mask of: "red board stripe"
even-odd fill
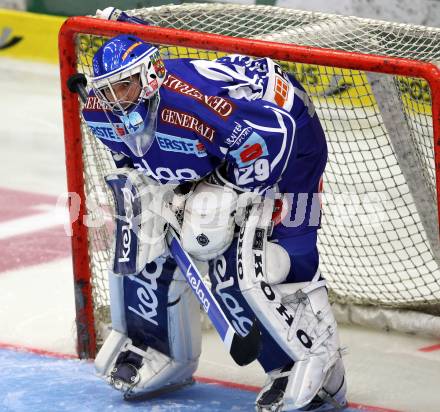
[[[216,384],[227,387],[253,392],[259,392],[261,389],[261,387],[249,385],[226,381],[203,377],[197,376],[193,377],[196,381],[201,383]]]
[[[215,379],[195,376],[195,381],[202,383],[208,383],[217,384],[222,386],[248,391],[254,392],[258,392],[262,389],[257,386],[248,385],[232,382]],[[372,412],[402,412],[394,409],[385,408],[350,402],[348,406],[353,409],[358,409],[359,411]]]
[[[440,350],[440,344],[436,344],[436,345],[429,346],[418,349],[418,351],[425,352],[431,352],[435,351]]]
[[[63,359],[78,359],[77,355],[65,354],[43,350],[26,346],[3,343],[0,343],[0,349],[6,349],[32,353],[40,355]],[[258,392],[261,388],[257,386],[248,385],[204,377],[196,376],[195,381],[202,383],[209,383],[242,390],[254,392]],[[394,409],[377,407],[358,403],[349,403],[349,407],[353,409],[357,409],[361,411],[370,412],[402,412]]]
[[[22,352],[33,353],[39,355],[52,357],[62,359],[78,359],[78,355],[69,354],[65,354],[57,352],[49,351],[41,349],[29,347],[27,346],[14,344],[2,343],[0,341],[0,349],[12,350]]]

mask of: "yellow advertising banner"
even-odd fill
[[[58,63],[58,32],[66,18],[25,12],[0,9],[0,56],[41,61],[52,63]],[[305,64],[297,64],[290,62],[280,62],[284,69],[294,74],[303,85],[313,99],[324,100],[331,105],[350,108],[376,108],[376,103],[365,73],[359,71]],[[422,79],[397,77],[397,86],[402,97],[405,109],[409,112],[431,115],[431,98],[428,84]],[[84,71],[90,72],[92,56],[102,44],[105,39],[97,36],[79,35],[79,61]],[[161,48],[164,58],[174,58],[181,57],[213,59],[225,54],[175,46]]]
[[[0,57],[7,57],[21,59],[27,59],[52,63],[58,63],[58,33],[61,26],[65,20],[65,17],[57,17],[19,11],[0,9]]]

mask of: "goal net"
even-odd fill
[[[328,282],[332,300],[342,308],[368,307],[365,316],[352,312],[348,315],[337,309],[341,316],[374,318],[371,312],[392,313],[390,323],[404,310],[414,330],[422,323],[426,325],[429,333],[440,312],[440,256],[436,182],[440,157],[435,143],[440,139],[440,70],[432,62],[440,61],[440,29],[270,7],[215,4],[190,4],[181,6],[166,6],[126,11],[149,22],[154,28],[81,17],[68,19],[60,33],[60,52],[69,192],[80,194],[81,202],[78,219],[73,223],[73,253],[80,357],[93,356],[96,346],[103,338],[104,327],[109,321],[109,302],[106,275],[112,244],[112,226],[104,211],[112,209],[112,198],[102,177],[114,167],[106,150],[81,121],[79,99],[65,88],[65,80],[76,71],[90,74],[93,54],[107,38],[125,32],[135,34],[158,46],[164,60],[185,57],[211,59],[230,53],[272,57],[297,77],[313,100],[328,139],[329,157],[324,179],[322,228],[319,233],[321,270]],[[423,323],[412,317],[415,312],[426,314]]]

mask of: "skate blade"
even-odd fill
[[[148,392],[138,393],[128,393],[124,394],[124,400],[130,402],[139,402],[155,398],[168,393],[193,385],[196,381],[192,378],[188,380],[180,383],[168,385],[162,388]]]
[[[303,408],[297,409],[283,409],[283,404],[281,403],[275,404],[270,406],[266,405],[264,406],[256,405],[256,412],[280,412],[285,410],[292,412],[341,412],[348,408],[348,401],[344,398],[339,400],[338,399],[338,403],[325,403],[315,408],[311,409],[307,408],[307,406]]]

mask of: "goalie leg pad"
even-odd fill
[[[269,412],[278,411],[293,411],[322,412],[338,411],[343,409],[347,406],[346,393],[347,389],[346,387],[345,372],[342,361],[339,357],[333,366],[325,375],[323,386],[309,403],[298,410],[295,403],[290,402],[290,395],[298,377],[295,378],[292,374],[293,372],[291,364],[282,369],[276,370],[268,374],[268,378],[263,388],[257,396],[256,407],[257,411],[261,412],[265,411]]]
[[[318,268],[311,282],[269,284],[267,276],[266,236],[264,236],[266,226],[261,223],[263,216],[261,206],[257,205],[251,209],[245,225],[241,228],[238,239],[237,262],[237,270],[239,274],[239,285],[245,299],[259,320],[294,362],[293,368],[289,374],[287,386],[282,401],[292,409],[297,409],[308,405],[323,387],[326,375],[333,368],[340,356],[340,346],[336,323],[328,299],[325,280],[321,280]],[[255,241],[257,234],[259,241]]]
[[[209,262],[209,275],[211,283],[211,288],[216,299],[236,331],[243,336],[248,334],[251,326],[255,318],[255,314],[248,304],[241,291],[238,284],[237,263],[237,240],[234,240],[230,247],[222,254]],[[263,325],[259,325],[261,333],[261,352],[258,358],[259,362],[266,372],[282,366],[290,362],[291,359],[280,346],[269,331]],[[287,273],[289,273],[289,262],[284,255],[285,251],[278,251],[278,245],[273,244],[273,249],[270,245],[270,251],[274,251],[273,258],[282,258],[277,261],[274,259],[271,265],[271,279],[285,279]]]
[[[281,296],[281,304],[284,308],[283,312],[290,324],[288,329],[278,328],[278,332],[272,329],[272,333],[277,333],[279,343],[284,343],[283,347],[290,345],[291,356],[294,361],[293,367],[289,371],[282,373],[278,370],[269,375],[269,380],[257,398],[257,404],[267,402],[267,394],[271,392],[275,380],[281,377],[286,377],[285,386],[282,390],[282,396],[280,400],[281,410],[296,410],[307,406],[312,403],[340,403],[342,408],[345,397],[345,385],[343,368],[337,365],[342,365],[340,345],[334,318],[329,305],[324,281],[299,284],[288,284],[271,287]],[[327,391],[329,395],[325,399],[321,396]]]
[[[97,374],[117,389],[123,391],[126,397],[147,393],[190,381],[197,367],[201,349],[201,334],[199,305],[194,297],[190,288],[171,259],[159,258],[150,264],[137,276],[123,276],[123,282],[109,282],[112,288],[122,287],[124,291],[111,289],[112,309],[112,323],[113,329],[96,357],[95,364]],[[117,309],[123,312],[116,315]]]

